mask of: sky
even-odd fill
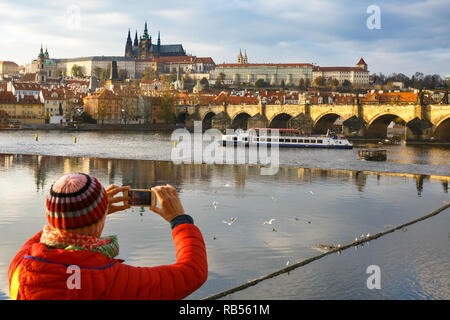
[[[235,63],[240,49],[246,50],[250,63],[314,63],[321,66],[354,66],[362,56],[371,73],[405,73],[408,77],[418,71],[428,74],[438,74],[443,77],[450,74],[450,0],[412,0],[408,1],[390,0],[316,0],[312,1],[300,0],[167,0],[163,1],[75,0],[0,0],[0,60],[9,60],[24,65],[37,57],[41,44],[48,49],[51,58],[69,58],[98,55],[124,55],[127,33],[130,28],[133,38],[136,31],[142,36],[145,20],[155,43],[160,30],[162,44],[181,43],[189,55],[212,57],[216,63]]]

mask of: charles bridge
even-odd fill
[[[298,129],[305,133],[326,133],[327,129],[331,128],[336,120],[340,117],[344,119],[343,126],[343,132],[347,137],[386,138],[387,128],[391,121],[399,117],[406,123],[404,136],[407,140],[422,141],[433,140],[450,142],[450,104],[443,104],[425,105],[420,103],[414,104],[280,104],[271,105],[259,103],[259,105],[214,105],[178,106],[176,110],[177,122],[185,122],[187,128],[192,128],[195,121],[202,121],[203,129],[216,128],[222,130],[229,128],[293,128]]]

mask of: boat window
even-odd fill
[[[309,143],[311,141],[309,139],[305,139],[304,142],[305,143]]]
[[[317,140],[317,143],[323,143],[323,140]]]
[[[303,143],[305,141],[303,139],[299,139],[298,141],[299,143]]]
[[[246,137],[245,136],[244,141],[248,141],[248,138]]]
[[[267,142],[271,142],[271,138],[267,138]]]
[[[279,142],[285,142],[285,139],[279,139]]]
[[[260,138],[260,141],[263,142],[265,141],[265,138]]]
[[[316,143],[316,140],[311,140],[311,143]]]
[[[290,143],[291,141],[291,139],[287,139],[284,141]]]
[[[233,137],[233,140],[236,141],[237,141],[237,137]]]

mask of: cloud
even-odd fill
[[[372,1],[292,0],[241,0],[196,1],[188,3],[180,0],[168,0],[150,5],[142,0],[133,2],[73,0],[69,2],[52,0],[44,2],[31,0],[19,3],[10,0],[0,3],[0,34],[2,38],[1,59],[26,63],[35,57],[41,42],[48,44],[55,57],[123,54],[128,27],[142,35],[144,21],[148,21],[150,34],[155,39],[160,29],[162,44],[182,43],[187,51],[199,56],[212,56],[215,61],[234,62],[239,48],[247,49],[250,62],[314,62],[320,65],[352,65],[363,55],[372,72],[390,73],[395,72],[413,73],[419,68],[425,73],[435,73],[448,74],[450,67],[450,35],[448,31],[450,0],[405,1],[397,0],[380,0],[376,3],[381,9],[381,30],[370,30],[365,26],[368,15],[366,10]],[[79,27],[70,25],[67,10],[72,5],[80,9]]]

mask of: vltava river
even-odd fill
[[[30,132],[0,133],[0,152],[9,154],[0,154],[0,198],[2,205],[0,216],[0,298],[8,299],[7,269],[11,260],[21,245],[45,225],[45,197],[52,183],[63,174],[82,171],[96,176],[105,186],[113,184],[144,188],[170,183],[178,189],[186,212],[192,216],[202,232],[206,243],[209,266],[209,280],[189,298],[198,299],[243,283],[320,253],[312,247],[318,244],[343,244],[351,242],[362,234],[376,233],[425,215],[449,202],[448,186],[449,150],[436,148],[420,149],[401,146],[390,148],[390,160],[383,165],[354,161],[355,150],[340,152],[290,150],[281,155],[283,165],[274,176],[261,176],[259,166],[237,165],[176,164],[169,160],[171,145],[168,136],[151,134],[108,134],[88,133],[78,134],[78,142],[75,146],[69,133],[41,133],[38,143]],[[450,299],[450,268],[449,233],[450,219],[448,210],[437,216],[373,241],[367,246],[346,250],[340,255],[334,254],[288,273],[226,298],[257,299]],[[169,224],[153,213],[144,209],[133,209],[108,216],[104,235],[117,234],[120,242],[120,258],[134,266],[154,266],[176,262]],[[381,272],[381,290],[369,290],[366,285],[368,275],[365,271],[369,265],[379,265]],[[233,217],[237,220],[230,226],[224,223]],[[386,171],[407,173],[376,173],[377,169]],[[276,218],[272,225],[263,222]]]

